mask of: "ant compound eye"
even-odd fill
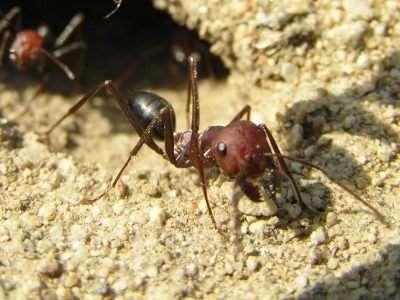
[[[225,156],[227,152],[227,145],[224,143],[218,143],[217,148],[218,153],[223,156]]]

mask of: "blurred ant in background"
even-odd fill
[[[8,58],[11,64],[20,70],[25,70],[35,68],[43,73],[47,61],[50,61],[62,71],[68,79],[75,80],[75,75],[66,64],[59,59],[74,51],[86,49],[86,44],[82,41],[73,42],[66,44],[78,27],[84,22],[84,15],[78,12],[54,41],[51,37],[50,29],[45,25],[40,25],[36,30],[28,29],[20,30],[20,19],[21,11],[20,7],[14,7],[0,19],[0,34],[3,34],[0,43],[0,69],[3,65],[5,57],[8,48]],[[31,100],[22,112],[17,116],[20,116],[28,111],[31,101],[39,95],[43,90],[44,86],[48,79],[48,75],[44,74],[42,79]],[[14,20],[16,21],[16,26],[11,25]],[[12,31],[14,36],[12,41]]]

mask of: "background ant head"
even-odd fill
[[[37,62],[42,59],[42,52],[41,50],[44,42],[44,38],[39,32],[31,30],[27,30],[18,33],[15,38],[10,48],[9,53],[9,57],[13,64],[14,64],[19,68],[25,68]]]

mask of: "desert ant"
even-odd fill
[[[9,48],[9,61],[20,70],[24,70],[33,67],[43,70],[46,61],[49,60],[59,68],[70,80],[74,80],[75,76],[68,66],[59,59],[73,51],[85,49],[87,45],[81,41],[75,42],[65,45],[65,44],[77,28],[82,24],[84,17],[81,13],[76,14],[70,21],[54,42],[50,50],[46,49],[50,33],[47,26],[41,26],[36,30],[24,29],[26,30],[18,30],[11,25],[12,21],[20,16],[21,11],[20,7],[13,7],[0,21],[0,34],[4,32],[3,37],[0,43],[0,68],[2,65],[7,46],[11,37],[11,31],[15,31],[15,36]],[[44,85],[47,80],[47,76],[45,76],[34,94],[34,98],[40,94],[43,89]]]
[[[345,186],[334,181],[325,170],[309,162],[282,154],[271,132],[265,124],[257,125],[250,121],[251,106],[247,105],[225,126],[210,126],[203,132],[199,132],[199,100],[198,89],[197,56],[192,55],[188,57],[189,65],[189,77],[187,107],[192,107],[190,129],[182,132],[175,132],[175,114],[171,104],[158,95],[148,92],[136,92],[126,101],[113,82],[108,80],[100,84],[85,95],[74,105],[45,132],[47,137],[66,118],[77,111],[88,101],[104,89],[110,92],[132,126],[140,136],[139,140],[131,150],[128,158],[113,180],[112,185],[97,197],[85,202],[90,203],[103,197],[116,185],[123,172],[131,160],[145,144],[169,161],[176,167],[181,168],[195,167],[199,173],[201,184],[209,215],[215,228],[221,233],[217,225],[208,199],[206,179],[204,169],[213,166],[218,166],[222,173],[234,179],[236,184],[251,201],[261,201],[259,189],[249,180],[260,176],[267,170],[272,170],[276,182],[280,181],[282,175],[288,179],[297,201],[304,204],[299,188],[285,160],[294,161],[318,170],[374,212],[383,223],[387,224],[380,212]],[[163,140],[165,150],[161,149],[156,143],[154,139]]]

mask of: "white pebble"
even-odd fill
[[[128,284],[126,280],[124,279],[120,279],[115,282],[114,283],[112,286],[113,291],[117,294],[121,294],[128,288]]]
[[[334,226],[336,223],[337,225],[337,217],[336,213],[332,212],[328,212],[326,218],[326,222],[329,227]]]
[[[148,211],[149,218],[149,222],[154,224],[163,225],[165,224],[166,218],[166,214],[164,210],[159,206],[152,206],[154,207],[150,207]]]
[[[49,221],[53,220],[55,218],[56,212],[56,207],[54,203],[55,202],[48,202],[41,206],[38,212],[38,216],[43,218],[44,220]]]
[[[367,0],[344,0],[343,2],[343,6],[348,15],[351,19],[356,19],[358,18],[367,20],[373,17],[374,13],[371,1]]]
[[[311,236],[311,240],[314,245],[318,245],[322,244],[326,242],[328,238],[326,231],[321,226],[314,231],[312,232]]]
[[[249,271],[254,272],[258,270],[260,268],[261,264],[258,258],[254,256],[249,256],[246,262],[246,266]]]
[[[337,269],[338,265],[338,260],[334,258],[330,258],[327,263],[327,265],[328,269],[333,270]]]
[[[303,275],[299,275],[295,280],[295,286],[296,286],[298,290],[305,288],[308,284],[308,278]]]
[[[295,65],[291,63],[283,63],[281,66],[281,75],[284,79],[285,81],[289,82],[293,82],[297,79],[298,75],[298,67]]]
[[[261,221],[257,221],[251,224],[250,223],[249,230],[252,234],[263,235],[265,231],[267,226],[267,222],[264,220],[259,220]]]
[[[369,67],[370,65],[370,61],[369,56],[365,53],[361,53],[357,59],[356,63],[359,68],[365,69]]]
[[[63,177],[67,177],[73,172],[75,167],[72,160],[70,159],[61,159],[58,163],[58,170]]]
[[[193,277],[198,273],[198,269],[197,265],[196,265],[192,263],[192,264],[187,265],[185,268],[184,274],[188,277]]]

